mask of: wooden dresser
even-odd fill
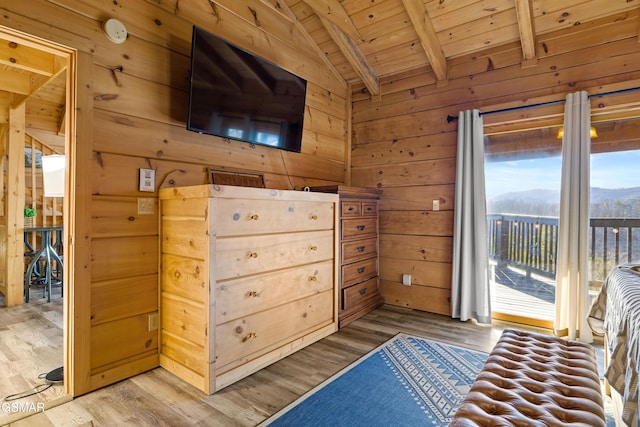
[[[378,234],[378,208],[380,195],[382,190],[367,188],[343,186],[326,186],[322,187],[313,187],[312,191],[335,193],[340,196],[340,299],[339,326],[342,327],[383,304],[384,300],[379,292],[379,286],[378,267],[379,263],[378,250],[379,243]]]
[[[335,256],[338,252],[338,195],[214,185],[160,189],[161,236],[160,335],[160,365],[208,394],[212,393],[336,331],[338,324],[338,271]]]

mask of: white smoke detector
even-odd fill
[[[109,19],[103,23],[103,31],[107,39],[114,43],[118,44],[122,44],[126,40],[127,36],[127,31],[123,23],[116,19],[111,18],[113,19]]]

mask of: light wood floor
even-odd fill
[[[15,411],[8,410],[4,399],[8,396],[29,390],[38,385],[45,384],[44,380],[37,377],[63,365],[63,302],[59,288],[54,288],[51,302],[47,303],[41,288],[31,290],[29,303],[7,308],[0,308],[0,425],[16,417]],[[53,386],[37,394],[14,401],[17,402],[49,406],[63,400],[69,400],[64,392],[64,386]]]
[[[254,426],[332,375],[400,332],[416,335],[487,352],[494,346],[503,328],[500,324],[489,327],[459,322],[446,317],[394,306],[385,305],[343,328],[334,334],[210,396],[204,394],[161,368],[156,369],[73,400],[11,424],[16,427],[29,426],[76,426],[81,425],[104,426],[122,425],[133,426],[181,426],[188,425],[211,426]]]

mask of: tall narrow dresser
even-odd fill
[[[378,206],[382,190],[369,188],[345,186],[333,186],[313,187],[312,191],[332,193],[338,194],[340,198],[340,253],[338,257],[340,272],[339,311],[339,326],[342,327],[383,304],[384,300],[379,291],[379,278],[378,274],[379,258],[378,252],[379,244]]]

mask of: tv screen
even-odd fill
[[[301,152],[301,147],[306,91],[306,80],[245,51],[194,25],[192,40],[191,69],[187,130],[297,152]]]

